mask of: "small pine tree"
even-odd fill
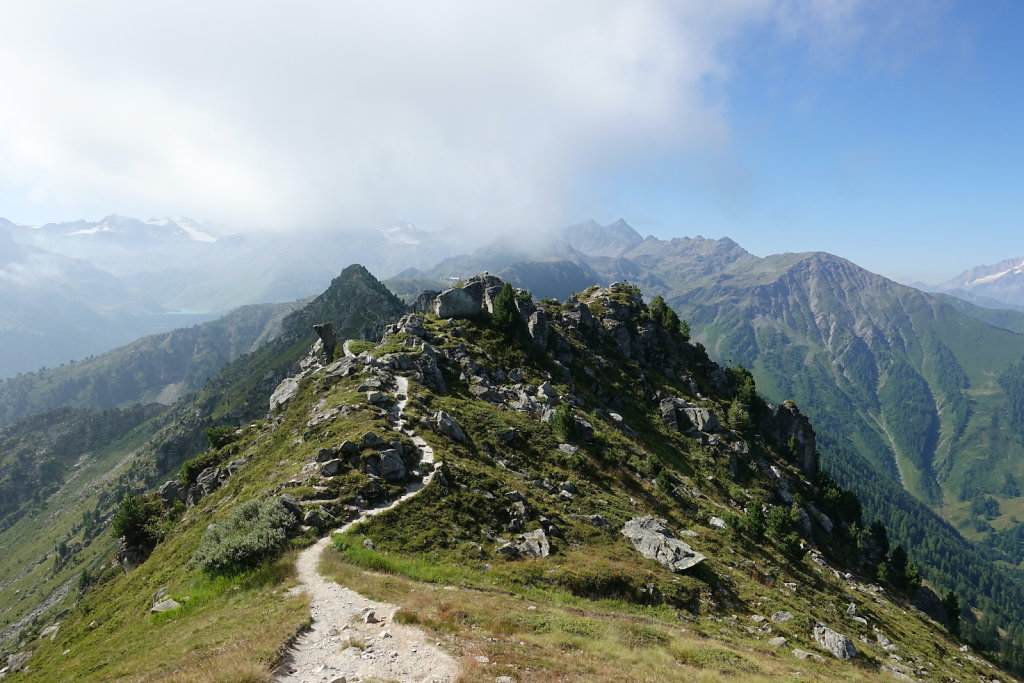
[[[517,328],[521,320],[518,310],[515,304],[515,292],[511,284],[506,282],[493,300],[492,321],[497,328],[510,332]]]
[[[943,599],[942,604],[946,614],[949,625],[950,632],[959,636],[959,630],[961,610],[958,598],[954,591],[949,590]]]

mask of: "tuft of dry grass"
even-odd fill
[[[234,650],[205,659],[187,670],[173,676],[169,679],[177,683],[271,683],[273,677],[269,665],[250,652]]]

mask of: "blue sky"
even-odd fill
[[[1008,0],[715,0],[568,0],[507,3],[304,0],[288,3],[229,0],[103,0],[102,7],[68,0],[5,3],[0,21],[8,30],[0,48],[0,215],[26,224],[121,214],[143,217],[187,215],[235,230],[359,229],[405,220],[426,228],[463,230],[473,242],[501,232],[521,234],[594,218],[607,223],[622,216],[645,235],[731,237],[756,254],[826,249],[898,280],[940,281],[968,267],[1023,255],[1022,91],[1024,3]]]
[[[941,7],[936,3],[931,14],[888,35],[857,38],[835,48],[786,39],[761,24],[741,34],[727,49],[735,55],[734,72],[721,95],[731,135],[728,151],[702,159],[663,160],[643,174],[624,173],[609,183],[631,185],[634,194],[604,215],[624,213],[640,231],[663,237],[679,234],[728,235],[756,254],[825,249],[897,279],[933,282],[950,277],[966,267],[1024,255],[1024,40],[1024,2],[963,2]]]

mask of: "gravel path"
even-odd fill
[[[331,542],[327,536],[300,554],[296,564],[300,585],[294,590],[311,594],[312,628],[300,637],[279,669],[275,680],[309,683],[350,683],[373,680],[443,683],[455,681],[459,667],[453,658],[430,642],[424,632],[414,627],[391,623],[398,606],[373,601],[320,575],[317,570],[321,553]],[[372,516],[394,507],[414,496],[428,484],[433,476],[434,453],[426,443],[408,427],[403,416],[408,397],[408,379],[397,377],[399,399],[392,413],[392,428],[411,438],[420,451],[422,464],[430,471],[422,481],[410,485],[404,495],[383,507],[369,510],[337,531],[345,532]]]

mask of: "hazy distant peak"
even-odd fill
[[[199,242],[212,243],[217,242],[219,238],[203,229],[201,223],[186,217],[176,217],[172,218],[164,218],[147,221],[146,225],[163,227],[170,226],[176,227],[183,231],[191,240]]]
[[[378,229],[378,231],[385,239],[390,244],[417,245],[424,241],[427,236],[427,232],[408,222],[396,223],[390,226]]]
[[[575,249],[585,254],[593,256],[617,256],[643,241],[643,237],[632,228],[622,218],[606,226],[601,225],[592,219],[566,228],[563,232],[563,238]]]

